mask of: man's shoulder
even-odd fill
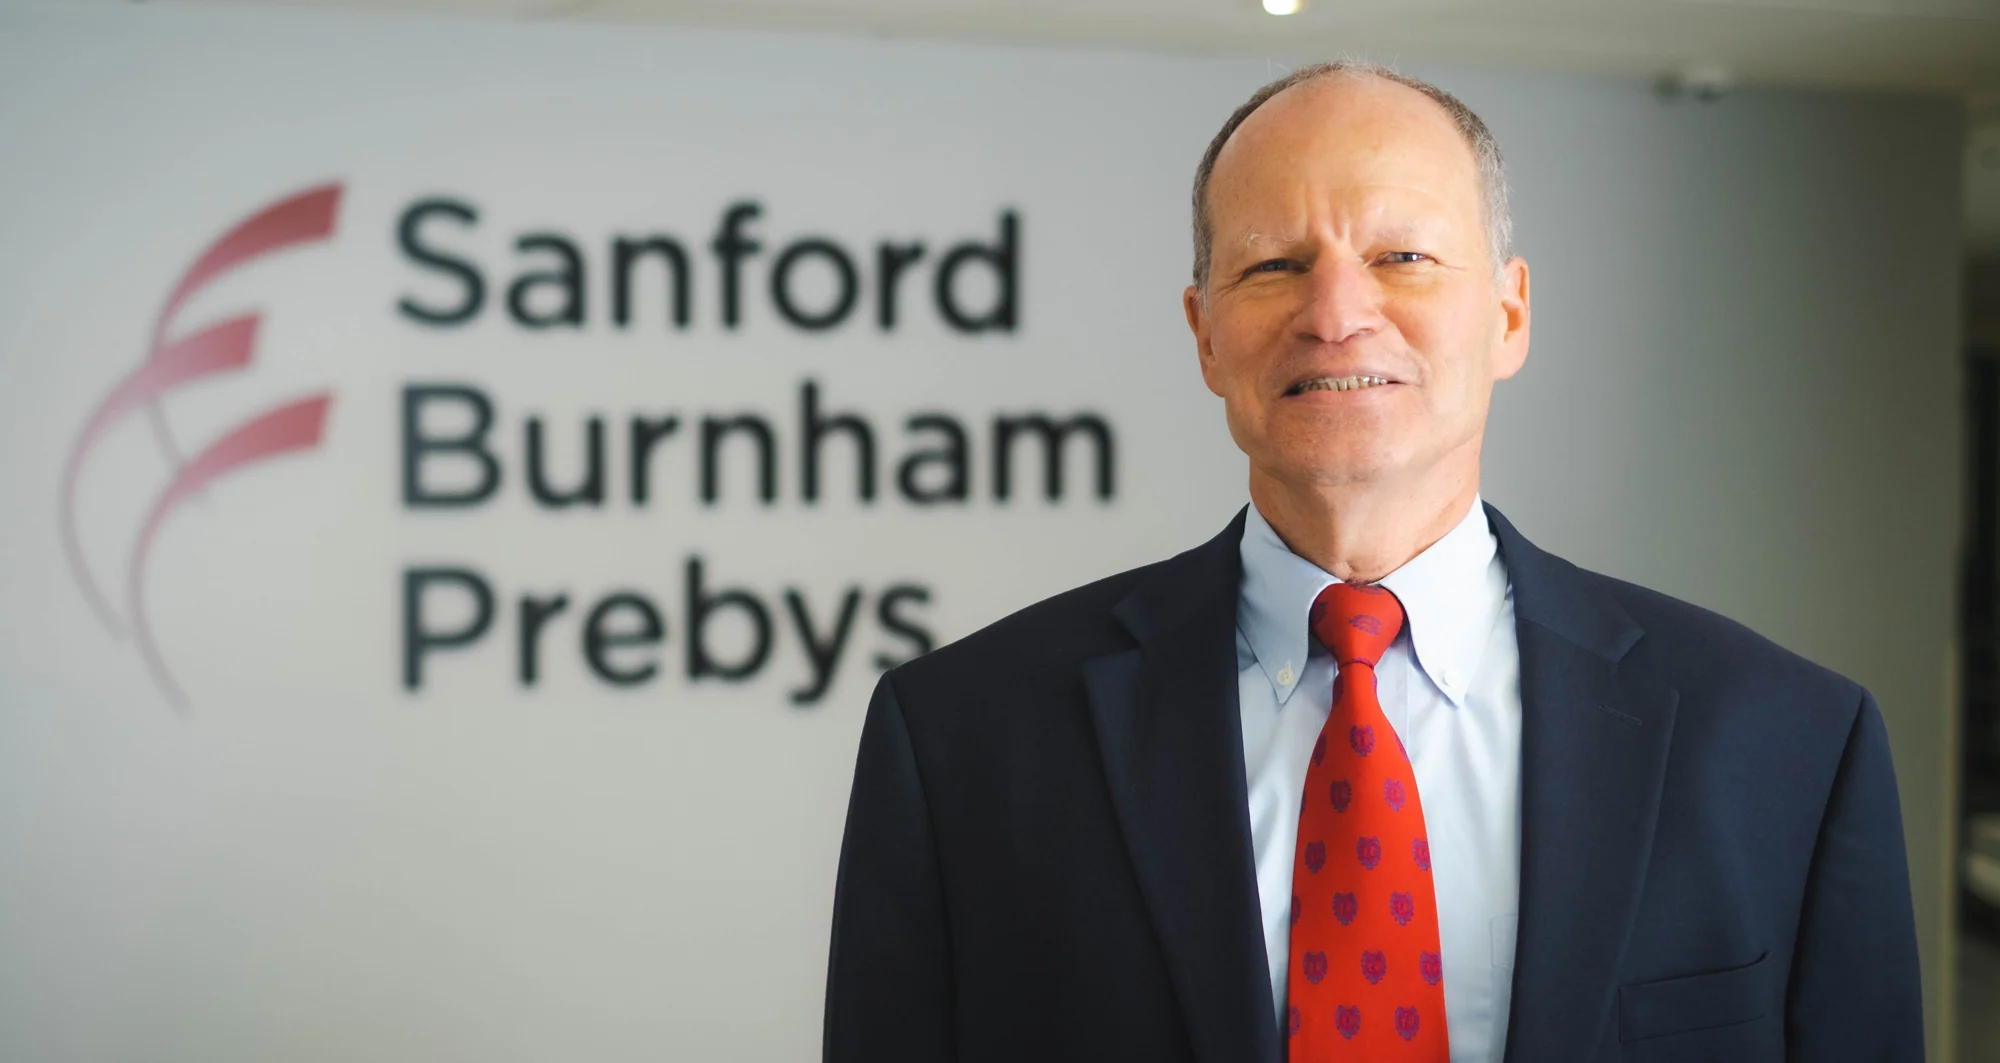
[[[943,686],[977,687],[998,682],[1018,686],[1022,681],[1079,668],[1090,658],[1131,647],[1134,642],[1114,614],[1114,607],[1168,561],[1158,561],[1087,583],[1031,604],[898,667],[892,674],[899,689],[920,688],[932,691]]]
[[[1680,692],[1684,706],[1710,700],[1739,703],[1747,696],[1767,704],[1839,705],[1826,718],[1849,721],[1867,693],[1858,684],[1720,613],[1639,584],[1585,568],[1533,544],[1497,509],[1487,507],[1514,590],[1517,614],[1524,623],[1540,622],[1588,643],[1597,652],[1618,660],[1620,670],[1643,674]]]
[[[1717,612],[1644,586],[1578,567],[1581,576],[1619,605],[1645,633],[1633,650],[1633,664],[1655,671],[1660,679],[1688,694],[1732,692],[1780,696],[1789,703],[1822,707],[1840,717],[1849,717],[1866,693],[1858,683],[1787,648],[1741,622]]]
[[[1205,542],[1167,558],[1105,577],[1032,604],[893,670],[885,679],[900,694],[916,689],[961,700],[975,690],[978,697],[1034,702],[1065,691],[1074,692],[1084,661],[1136,647],[1141,637],[1128,625],[1216,607],[1225,600],[1233,611],[1240,576],[1239,547],[1247,509],[1240,509],[1222,530]]]

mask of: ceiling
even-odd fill
[[[1945,94],[1965,101],[1968,131],[1963,184],[1966,251],[2000,257],[2000,0],[1306,0],[1306,10],[1284,18],[1267,15],[1258,0],[239,0],[268,5],[389,9],[535,21],[637,22],[859,33],[1066,46],[1101,47],[1306,61],[1336,55],[1589,72],[1675,83],[1731,84]]]
[[[1746,83],[1961,93],[2000,86],[2000,0],[1311,0],[1303,13],[1280,18],[1263,13],[1259,0],[257,0],[268,3],[390,7],[538,19],[656,21],[787,29],[817,29],[1279,57],[1356,53],[1661,77],[1694,66]]]

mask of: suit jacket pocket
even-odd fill
[[[1619,1040],[1634,1041],[1751,1021],[1769,1012],[1771,991],[1768,952],[1746,965],[1724,970],[1624,986],[1619,989]]]

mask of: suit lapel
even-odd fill
[[[1506,1056],[1511,1063],[1590,1056],[1608,1031],[1620,966],[1646,875],[1675,717],[1677,693],[1620,666],[1644,632],[1614,600],[1576,568],[1532,546],[1490,506],[1488,510],[1514,590],[1523,700],[1520,913]]]
[[[1277,1062],[1281,1057],[1263,939],[1250,833],[1237,691],[1234,636],[1243,518],[1242,514],[1210,543],[1165,562],[1114,609],[1139,648],[1095,658],[1084,668],[1089,701],[1114,806],[1145,903],[1155,927],[1196,1056],[1207,1063]]]

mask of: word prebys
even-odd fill
[[[789,692],[792,704],[811,705],[823,697],[850,651],[867,655],[876,669],[887,669],[932,649],[935,639],[916,613],[932,599],[929,587],[901,582],[875,591],[851,584],[828,602],[816,602],[805,590],[790,586],[770,595],[742,585],[717,585],[700,556],[686,558],[681,593],[664,597],[625,587],[590,599],[564,591],[524,591],[503,603],[488,574],[463,564],[407,567],[402,575],[402,683],[409,692],[422,689],[434,656],[470,649],[492,638],[507,638],[512,650],[514,677],[524,689],[539,685],[544,657],[569,643],[596,679],[615,688],[649,684],[661,676],[670,635],[667,610],[678,607],[683,677],[692,684],[705,681],[744,682],[759,678],[783,648],[795,646],[804,667],[781,667],[804,681]]]

